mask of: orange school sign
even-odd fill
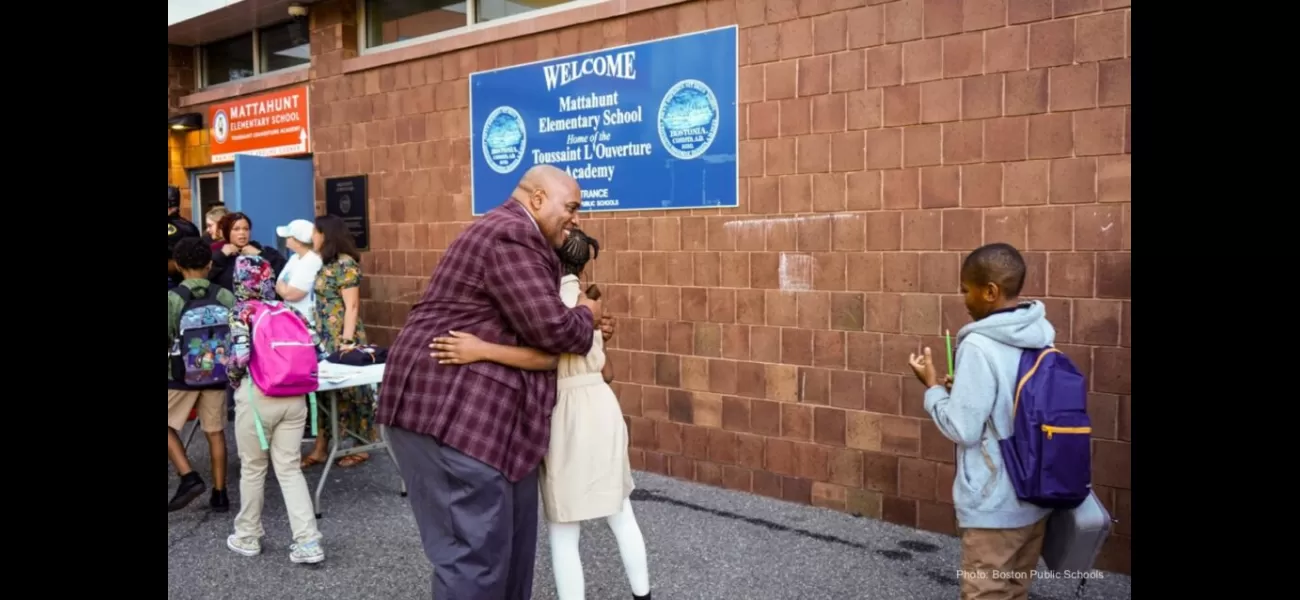
[[[232,163],[236,154],[272,157],[304,154],[310,152],[310,135],[308,119],[308,86],[299,86],[283,90],[214,105],[209,108],[208,121],[210,125],[210,151],[212,163]]]

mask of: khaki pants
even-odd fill
[[[961,535],[962,559],[960,586],[962,600],[1028,600],[1029,588],[1041,553],[1047,521],[1045,517],[1035,524],[1015,529],[965,529]]]
[[[301,467],[301,445],[305,425],[309,412],[305,396],[286,398],[267,398],[252,384],[251,379],[245,379],[235,394],[235,438],[241,463],[240,497],[242,506],[235,520],[235,534],[241,538],[260,539],[264,534],[261,522],[268,457],[278,480],[287,510],[294,542],[303,543],[320,538],[311,497]],[[270,452],[261,450],[250,400],[261,417]]]
[[[187,421],[190,411],[197,406],[199,423],[205,433],[214,433],[223,432],[226,424],[226,393],[224,389],[208,390],[178,390],[168,389],[168,426],[179,434]]]

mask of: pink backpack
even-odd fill
[[[287,306],[256,301],[251,319],[252,342],[249,370],[255,385],[268,397],[287,397],[313,393],[318,389],[318,353],[307,324]]]

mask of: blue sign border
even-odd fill
[[[476,76],[560,61],[573,60],[592,55],[605,54],[620,50],[650,46],[671,40],[732,30],[734,34],[736,63],[732,73],[733,80],[734,136],[735,159],[732,163],[733,177],[735,181],[735,197],[732,204],[681,206],[665,206],[630,208],[601,208],[589,207],[585,201],[581,210],[585,213],[595,213],[695,210],[717,208],[738,208],[740,204],[740,163],[741,143],[740,134],[742,113],[739,100],[740,94],[740,45],[739,25],[735,24],[709,29],[603,48],[591,51],[554,57],[470,73],[467,83],[469,87],[468,102],[470,169],[470,192],[471,216],[476,217],[482,216],[506,200],[495,201],[480,213],[474,195],[476,143],[481,145],[484,141],[481,135],[475,133],[480,124],[474,113],[474,81]]]

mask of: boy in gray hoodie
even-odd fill
[[[1023,258],[1014,247],[999,242],[978,248],[965,258],[961,271],[961,290],[972,321],[958,331],[954,378],[940,381],[928,346],[922,356],[910,355],[909,362],[926,389],[923,405],[943,434],[958,445],[953,497],[962,540],[961,593],[962,600],[1027,600],[1030,580],[1039,559],[1049,510],[1019,500],[1003,462],[997,439],[1010,436],[1013,430],[1013,404],[1022,350],[1043,348],[1054,344],[1055,330],[1046,318],[1044,305],[1038,301],[1026,302],[1018,299],[1027,272]]]

